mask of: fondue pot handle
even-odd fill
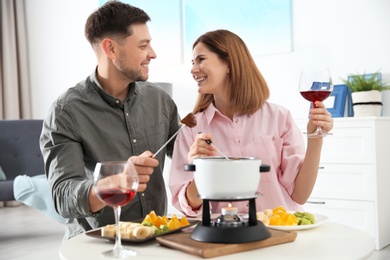
[[[185,164],[184,166],[184,170],[187,171],[196,171],[196,168],[194,164]]]
[[[187,171],[196,171],[196,166],[193,164],[185,164],[184,166],[184,170]],[[260,167],[259,171],[262,172],[269,172],[270,170],[270,165],[264,164],[263,163]]]
[[[260,172],[269,172],[270,170],[270,165],[265,164],[261,164],[263,165],[260,165]]]

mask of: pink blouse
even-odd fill
[[[293,201],[290,196],[294,189],[295,180],[304,158],[305,152],[305,147],[302,133],[294,121],[290,112],[282,106],[267,102],[264,106],[252,115],[247,115],[234,116],[232,121],[220,113],[212,104],[203,112],[196,114],[197,125],[192,128],[186,127],[181,130],[176,138],[172,160],[169,182],[174,207],[187,216],[196,216],[201,215],[202,209],[194,210],[189,206],[185,193],[187,187],[193,178],[193,172],[184,171],[184,165],[188,164],[187,155],[193,143],[198,132],[208,133],[212,135],[214,144],[226,155],[240,157],[253,157],[261,159],[262,163],[271,166],[270,172],[261,173],[261,179],[257,191],[262,194],[256,200],[256,207],[257,211],[274,208],[278,206],[282,206],[291,211],[302,210],[302,206]],[[238,208],[238,213],[248,213],[247,201],[233,201],[233,206]],[[222,208],[227,206],[228,202],[211,202],[211,213],[220,213]],[[217,152],[216,156],[222,156]]]

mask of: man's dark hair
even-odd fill
[[[85,35],[90,44],[92,45],[100,41],[105,37],[110,37],[120,39],[126,38],[132,34],[130,25],[137,23],[145,23],[151,20],[147,13],[145,13],[142,9],[117,1],[108,1],[89,16],[86,22],[85,29]]]

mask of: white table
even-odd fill
[[[297,231],[297,239],[293,242],[239,253],[212,258],[213,259],[253,259],[257,256],[263,259],[327,259],[341,259],[345,260],[350,259],[366,259],[374,252],[375,248],[374,240],[367,234],[363,231],[339,224],[328,222],[323,225],[312,229]],[[86,259],[100,259],[99,252],[113,248],[113,242],[91,237],[84,234],[80,234],[64,242],[61,246],[59,252],[61,259],[71,260]],[[181,251],[161,246],[154,240],[141,244],[126,244],[123,246],[134,249],[137,253],[136,259],[202,259],[200,257],[188,254]]]

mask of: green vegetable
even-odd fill
[[[301,217],[300,224],[301,225],[309,225],[313,223],[308,219],[304,217],[302,219]]]
[[[147,226],[153,227],[154,226],[152,222],[143,222],[142,225]]]
[[[163,231],[161,232],[168,232],[169,230],[168,226],[166,225],[160,225],[159,229]]]
[[[300,212],[298,211],[292,214],[298,218],[302,218],[303,214],[303,212]]]
[[[159,235],[163,233],[163,230],[160,229],[153,225],[154,226],[152,226],[155,231],[155,235]]]
[[[308,212],[300,212],[298,211],[292,214],[297,218],[298,222],[298,225],[308,225],[313,224],[315,223],[315,219],[314,215]]]
[[[315,223],[315,219],[314,215],[308,212],[304,212],[303,217],[308,219],[312,222],[310,223],[313,224]]]

